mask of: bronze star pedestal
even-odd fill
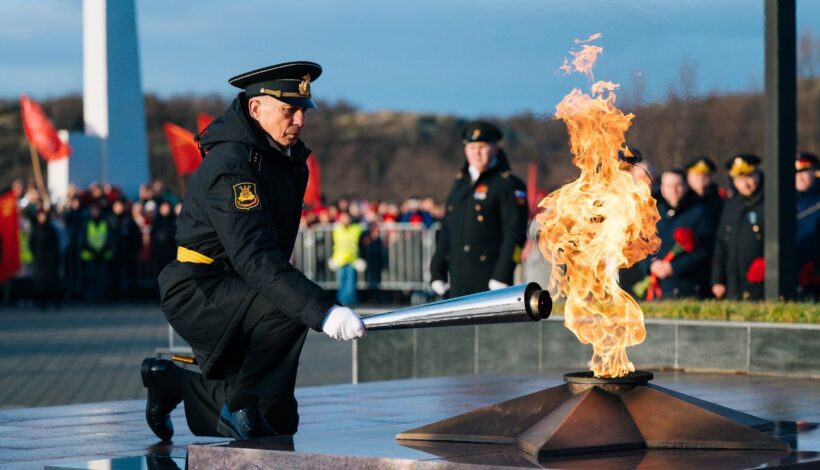
[[[625,377],[610,379],[594,378],[591,372],[570,373],[564,376],[564,384],[489,406],[400,433],[395,438],[401,441],[441,441],[465,443],[511,444],[531,455],[543,456],[632,449],[716,449],[789,451],[789,444],[762,432],[772,428],[771,422],[734,410],[650,384],[653,373],[638,371]]]

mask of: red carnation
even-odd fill
[[[676,243],[663,258],[663,261],[670,262],[677,256],[683,253],[689,253],[693,251],[697,243],[695,235],[692,229],[684,227],[677,227],[673,233],[673,237]],[[646,289],[646,296],[647,300],[656,300],[662,298],[662,291],[657,276],[652,273],[636,285],[634,290],[639,296],[643,295],[644,289]]]
[[[681,246],[686,253],[690,253],[695,249],[696,243],[696,238],[694,233],[692,229],[684,227],[679,227],[674,230],[673,237],[677,244]]]
[[[753,260],[750,265],[747,271],[746,276],[747,281],[753,284],[758,284],[763,282],[765,277],[765,261],[763,257],[758,257]]]
[[[730,191],[726,188],[722,187],[718,187],[718,194],[721,199],[725,200],[730,199],[731,195]]]

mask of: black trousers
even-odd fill
[[[219,367],[228,372],[226,380],[208,380],[201,374],[175,367],[169,376],[170,386],[183,399],[188,427],[195,435],[222,437],[216,431],[217,419],[224,404],[230,400],[251,400],[257,404],[270,425],[280,435],[294,434],[297,430],[299,419],[294,391],[299,357],[309,328],[289,318],[259,294],[251,304],[242,325],[241,331],[232,339],[227,351],[220,359]]]

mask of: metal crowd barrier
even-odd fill
[[[358,289],[400,290],[405,291],[430,291],[429,265],[435,249],[436,234],[439,228],[438,223],[429,228],[419,224],[402,223],[382,224],[363,233],[358,255],[368,263],[364,272],[357,275]],[[295,244],[292,263],[309,278],[326,289],[338,289],[337,274],[329,269],[328,262],[332,254],[332,225],[317,225],[307,229],[301,229]]]

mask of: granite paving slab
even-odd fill
[[[303,468],[322,468],[325,463],[332,463],[331,468],[343,464],[353,468],[461,468],[465,465],[486,466],[540,467],[545,464],[509,447],[465,444],[456,446],[403,445],[393,438],[397,433],[444,418],[562,383],[563,371],[553,369],[540,374],[459,376],[297,388],[302,423],[289,449],[249,449],[246,443],[232,443],[225,439],[193,436],[187,428],[182,408],[175,410],[172,416],[177,431],[173,443],[161,445],[143,422],[144,401],[137,400],[0,411],[0,469],[85,468],[130,469],[173,468],[190,453],[222,460],[200,460],[194,468],[219,468],[219,462],[239,463],[240,453],[263,468],[290,467],[302,460],[311,464]],[[779,432],[792,436],[800,453],[790,456],[798,461],[820,457],[815,451],[820,451],[820,430],[811,423],[820,422],[820,380],[758,376],[655,372],[655,384],[767,419],[793,422],[779,425]],[[661,468],[671,460],[666,453],[646,452],[610,456],[624,468],[638,461],[642,468]],[[726,453],[712,458],[707,454],[689,455],[691,467],[726,464]],[[554,468],[585,468],[577,461],[555,460],[549,464]],[[778,457],[767,454],[747,464],[778,465]],[[585,464],[601,465],[604,460],[586,459]],[[80,466],[93,461],[97,467]]]

